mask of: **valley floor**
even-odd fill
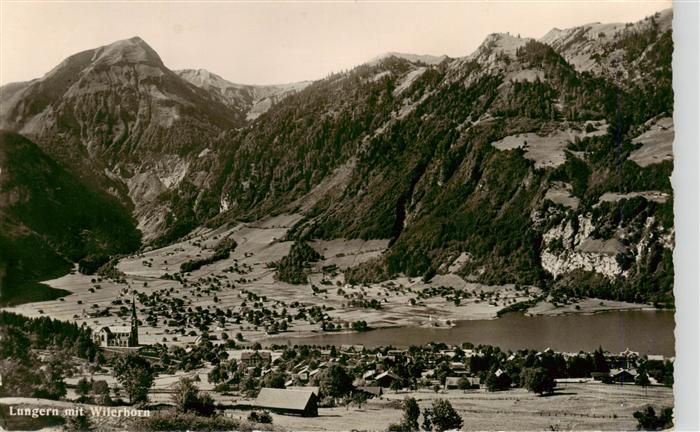
[[[44,316],[86,324],[96,330],[104,326],[127,324],[129,316],[122,309],[127,306],[134,291],[149,296],[158,304],[170,306],[153,313],[158,320],[147,324],[143,305],[139,308],[140,344],[165,343],[179,345],[194,341],[200,332],[192,324],[174,325],[171,318],[175,312],[187,315],[188,310],[205,310],[212,314],[218,309],[241,313],[248,310],[283,312],[294,317],[286,334],[297,337],[311,336],[323,332],[315,319],[295,317],[301,309],[322,306],[332,322],[347,332],[355,321],[365,321],[372,328],[417,326],[430,327],[450,327],[456,320],[495,319],[498,311],[514,303],[531,300],[541,293],[537,287],[491,286],[470,282],[451,272],[435,276],[429,284],[418,278],[403,277],[377,284],[347,285],[342,270],[380,255],[388,245],[387,240],[340,240],[312,242],[311,246],[325,257],[316,266],[307,284],[293,285],[275,280],[275,270],[270,266],[288,254],[293,242],[282,240],[301,215],[281,215],[263,221],[216,229],[200,229],[178,243],[121,259],[117,267],[125,275],[122,282],[74,273],[45,283],[51,287],[71,291],[69,295],[56,300],[24,304],[4,309],[31,317]],[[535,314],[584,313],[615,309],[640,309],[647,305],[589,299],[567,305],[538,304],[528,312]],[[260,341],[270,337],[263,325],[228,318],[210,327],[210,335],[221,338],[224,332],[231,338],[239,332],[246,341]],[[219,242],[229,236],[239,244],[229,257],[186,274],[183,281],[163,278],[178,272],[182,263],[208,256]],[[378,299],[381,309],[352,306],[351,301]],[[447,298],[455,289],[470,293],[458,306]],[[431,288],[436,289],[433,294],[420,297],[419,293]],[[323,272],[329,266],[336,266],[337,271]]]

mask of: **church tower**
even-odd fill
[[[138,321],[136,313],[135,299],[132,295],[131,328],[129,339],[129,345],[134,347],[139,345],[138,334]]]

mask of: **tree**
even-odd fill
[[[546,393],[550,394],[553,393],[556,383],[545,368],[523,368],[520,375],[521,385],[530,391],[537,393],[541,395]]]
[[[610,368],[603,352],[602,347],[600,347],[594,351],[593,360],[593,371],[598,372],[609,372]]]
[[[253,397],[257,394],[258,390],[258,381],[253,374],[249,374],[243,381],[241,385],[244,391],[248,397]]]
[[[68,416],[66,423],[65,430],[69,432],[86,432],[94,430],[92,423],[86,415],[82,414],[77,416]]]
[[[212,398],[209,394],[203,393],[198,393],[195,404],[193,407],[194,411],[199,415],[209,417],[213,415],[215,411],[215,407],[214,402]]]
[[[0,328],[0,338],[3,342],[0,346],[0,359],[10,358],[18,361],[24,364],[29,364],[29,354],[31,346],[30,340],[27,337],[19,328],[9,326],[11,327],[6,327]]]
[[[472,384],[470,382],[465,376],[459,378],[457,385],[459,389],[463,390],[467,390],[472,388]]]
[[[403,388],[401,382],[401,380],[397,379],[396,379],[391,382],[390,387],[391,390],[394,390],[394,392],[397,392]]]
[[[349,393],[353,388],[352,382],[353,380],[344,367],[335,364],[324,371],[323,375],[319,379],[319,386],[322,393],[329,396],[336,397],[341,397]]]
[[[361,320],[363,321],[356,321],[352,323],[352,327],[354,331],[361,332],[368,331],[369,327],[365,320]]]
[[[207,394],[200,393],[194,383],[190,378],[182,377],[175,388],[172,398],[177,411],[181,413],[194,412],[199,415],[206,416],[211,416],[215,409],[213,399]]]
[[[358,408],[361,409],[363,404],[367,401],[368,397],[367,393],[363,391],[354,391],[352,397],[352,401],[356,404],[357,404]]]
[[[267,424],[271,424],[273,421],[272,417],[269,412],[265,411],[253,411],[248,415],[248,420],[255,423]]]
[[[590,377],[593,369],[593,361],[589,355],[584,356],[579,355],[571,357],[567,360],[567,371],[568,377],[575,378]]]
[[[92,392],[94,396],[95,403],[102,405],[107,405],[111,404],[110,391],[109,387],[106,381],[102,380],[92,382]]]
[[[640,430],[656,430],[667,429],[673,426],[673,409],[669,407],[663,408],[660,415],[657,416],[654,408],[649,405],[643,410],[634,412],[633,416],[638,422],[637,428]]]
[[[642,371],[636,376],[635,380],[635,384],[638,385],[645,387],[649,385],[650,385],[650,381],[648,377],[646,372]]]
[[[265,377],[263,384],[264,387],[281,389],[285,388],[285,376],[281,373],[271,373]]]
[[[425,409],[423,413],[424,417],[423,427],[427,430],[435,430],[436,432],[440,432],[448,430],[459,429],[463,426],[463,421],[461,417],[452,406],[448,400],[442,399],[438,399],[433,402],[432,409]]]
[[[76,393],[82,396],[86,396],[91,391],[92,387],[92,385],[90,381],[89,381],[84,377],[82,377],[76,384]]]
[[[486,386],[489,391],[494,391],[505,390],[509,389],[512,383],[511,379],[507,373],[502,373],[498,374],[494,372],[490,372],[486,378],[485,383]]]
[[[176,385],[172,396],[172,400],[177,411],[181,413],[187,412],[195,402],[197,398],[198,390],[191,379],[183,376]]]
[[[144,358],[134,353],[131,353],[118,359],[115,363],[114,370],[117,379],[128,395],[131,404],[145,402],[148,400],[148,392],[154,381],[155,373],[150,363]]]
[[[210,382],[215,383],[220,383],[228,378],[228,372],[222,367],[220,363],[215,366],[212,369],[208,374],[208,378]]]
[[[417,431],[419,427],[418,421],[420,413],[420,409],[415,398],[412,397],[405,399],[403,406],[403,424],[407,430],[412,431]]]
[[[34,396],[37,397],[51,399],[58,399],[66,395],[67,392],[66,385],[63,379],[63,371],[64,367],[61,361],[54,358],[50,362],[46,371],[41,376],[41,383],[39,388],[35,392]]]

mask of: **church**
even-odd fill
[[[136,314],[135,300],[132,300],[131,322],[131,326],[107,326],[103,327],[93,334],[93,340],[102,347],[136,347],[139,345],[138,334],[138,320]]]

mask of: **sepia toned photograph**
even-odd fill
[[[674,4],[667,0],[630,2],[82,2],[1,1],[0,14],[0,431],[407,431],[672,430],[676,425],[674,382],[678,381],[674,249],[676,242],[674,151]]]

